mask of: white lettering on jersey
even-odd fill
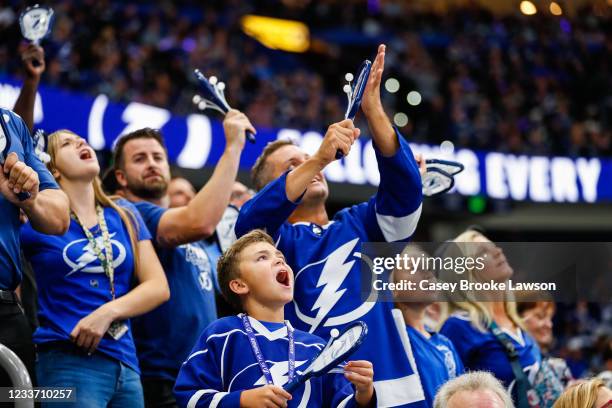
[[[445,345],[437,345],[436,347],[439,351],[443,353],[444,357],[444,361],[446,368],[448,374],[451,379],[456,377],[457,373],[456,367],[456,363],[452,351]]]
[[[203,248],[195,245],[187,244],[179,246],[185,250],[185,256],[187,261],[197,267],[200,272],[198,278],[200,285],[203,290],[210,291],[213,287],[211,265],[208,256]]]

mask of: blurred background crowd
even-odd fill
[[[345,97],[342,91],[346,71],[354,71],[379,42],[388,42],[385,99],[398,125],[416,141],[438,142],[451,139],[458,146],[521,153],[594,157],[612,154],[612,101],[610,67],[612,48],[610,6],[593,3],[574,11],[570,17],[559,8],[560,16],[548,12],[527,16],[518,12],[499,16],[471,1],[450,13],[439,13],[414,7],[417,2],[394,0],[350,1],[284,1],[258,0],[246,2],[235,0],[220,1],[124,2],[108,0],[65,1],[54,3],[56,21],[52,37],[44,42],[48,65],[42,81],[47,85],[106,94],[116,101],[138,101],[182,113],[193,112],[192,98],[195,86],[191,69],[198,67],[207,75],[215,74],[226,82],[228,101],[245,112],[257,126],[321,130],[344,115]],[[310,29],[311,43],[307,53],[279,53],[266,48],[243,32],[240,17],[255,11],[259,14],[303,21]],[[23,1],[0,1],[0,73],[20,74],[19,44],[22,40],[15,15]]]

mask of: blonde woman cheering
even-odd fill
[[[39,314],[40,326],[33,336],[38,348],[37,374],[40,386],[53,387],[76,387],[77,406],[96,407],[143,407],[143,397],[138,364],[129,318],[151,310],[169,299],[168,284],[151,242],[149,233],[137,211],[125,200],[113,200],[103,193],[98,176],[100,168],[94,151],[81,137],[67,130],[61,130],[50,135],[48,152],[51,158],[48,168],[70,200],[71,219],[68,231],[63,236],[50,236],[37,232],[28,224],[22,228],[21,239],[25,255],[32,264],[39,290]],[[132,289],[133,277],[138,282]],[[52,407],[59,407],[62,403],[54,403]],[[68,402],[67,406],[74,407],[74,402]]]

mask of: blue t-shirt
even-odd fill
[[[416,364],[424,391],[427,403],[429,407],[433,407],[433,403],[437,392],[440,387],[449,380],[463,374],[464,370],[462,362],[451,341],[444,335],[434,332],[429,332],[431,337],[427,338],[414,328],[407,326],[407,331],[412,347]]]
[[[170,300],[152,311],[133,320],[134,334],[143,378],[160,378],[174,381],[182,363],[188,356],[199,335],[216,317],[215,293],[211,265],[202,240],[172,248],[163,248],[156,245],[156,251],[167,277],[171,295]],[[160,219],[167,209],[143,201],[134,203],[142,216],[156,242],[157,232]]]
[[[447,319],[440,332],[449,338],[455,347],[466,369],[470,371],[489,371],[507,387],[511,386],[515,379],[508,356],[500,341],[489,331],[483,332],[474,326],[465,314],[454,314]],[[529,334],[521,330],[515,333],[502,329],[511,340],[519,354],[519,359],[523,369],[529,378],[532,371],[538,369],[541,362],[541,354],[537,345]]]
[[[295,288],[293,301],[285,306],[285,316],[297,328],[328,340],[332,328],[341,330],[353,321],[362,320],[368,325],[368,335],[361,346],[351,358],[358,360],[368,360],[374,364],[374,378],[378,401],[381,406],[418,408],[425,406],[424,394],[411,361],[412,356],[400,333],[405,334],[405,325],[401,316],[397,320],[392,313],[393,303],[364,300],[363,287],[370,285],[369,276],[366,282],[361,270],[361,244],[365,242],[389,242],[409,240],[416,228],[422,210],[422,184],[418,165],[407,142],[398,134],[399,148],[395,155],[385,158],[375,146],[376,156],[380,173],[380,182],[377,193],[367,202],[340,210],[329,224],[322,226],[304,222],[291,224],[286,220],[299,205],[287,199],[286,190],[287,173],[270,183],[242,207],[235,228],[236,236],[241,236],[256,228],[266,229],[294,271]]]
[[[46,235],[35,231],[29,223],[23,226],[21,233],[21,241],[26,258],[30,261],[36,278],[38,289],[39,309],[38,313],[40,325],[33,337],[35,343],[40,344],[45,342],[70,340],[70,334],[78,322],[102,305],[111,301],[110,281],[106,275],[97,256],[91,247],[81,226],[72,218],[68,231],[62,236]],[[119,215],[112,207],[104,207],[104,214],[110,235],[113,251],[114,279],[116,298],[121,297],[130,291],[134,269],[134,258],[128,232]],[[139,372],[135,347],[131,330],[130,330],[117,341],[105,334],[98,346],[99,351],[126,364]],[[152,239],[138,211],[128,201],[121,199],[116,203],[134,214],[139,241]],[[100,248],[104,248],[101,231],[98,225],[90,229]]]
[[[221,294],[221,293],[218,281],[217,268],[216,270],[218,260],[222,253],[218,243],[217,243],[216,239],[210,239],[208,240],[202,240],[203,245],[209,261],[211,274],[213,283],[216,293]]]
[[[238,407],[241,391],[266,385],[265,378],[255,357],[240,317],[232,316],[217,320],[204,331],[180,370],[174,390],[178,404],[182,407]],[[296,389],[292,394],[292,400],[288,401],[288,407],[356,407],[353,387],[344,376],[342,367],[339,365],[322,377],[314,377]],[[282,386],[288,381],[288,347],[287,326],[282,323],[262,322],[249,317],[256,339],[275,385]],[[294,329],[296,374],[300,374],[324,346],[322,338]]]
[[[14,290],[19,284],[22,278],[19,248],[19,231],[20,227],[19,214],[19,208],[7,200],[0,193],[0,216],[2,220],[0,224],[0,290]],[[17,153],[19,159],[38,173],[39,183],[39,191],[52,188],[57,190],[58,187],[53,177],[35,154],[30,133],[22,119],[17,114],[5,109],[0,109],[0,114],[3,114],[7,125],[11,142],[11,152]]]

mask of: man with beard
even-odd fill
[[[141,214],[153,238],[159,258],[165,271],[171,291],[170,301],[151,312],[133,321],[133,331],[139,357],[146,407],[176,407],[172,389],[179,369],[204,328],[216,318],[215,297],[213,280],[202,240],[212,235],[230,200],[230,190],[226,187],[232,184],[236,177],[241,153],[244,146],[246,130],[256,132],[246,116],[238,111],[232,110],[227,114],[223,123],[226,141],[225,149],[210,179],[187,205],[169,209],[164,207],[170,175],[166,149],[160,132],[149,128],[141,129],[120,137],[114,152],[114,175],[124,197],[133,202]]]

